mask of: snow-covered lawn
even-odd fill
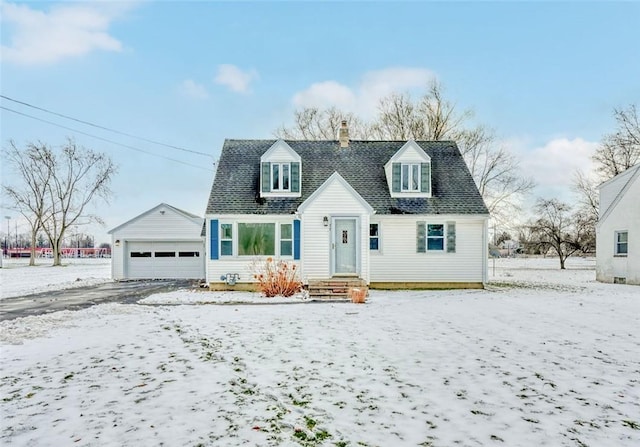
[[[4,445],[144,446],[148,445],[223,446],[311,445],[342,446],[539,446],[640,446],[640,287],[595,283],[592,259],[568,261],[568,271],[557,271],[557,260],[497,259],[495,277],[490,263],[491,286],[486,290],[401,292],[372,291],[366,305],[317,303],[259,305],[207,305],[153,306],[105,304],[74,312],[64,312],[1,322],[0,443]],[[216,301],[215,293],[199,292],[204,301]],[[197,301],[190,292],[185,292],[185,300]],[[181,301],[174,293],[168,302]],[[237,294],[253,301],[252,294]]]
[[[28,267],[29,259],[4,259],[0,273],[0,299],[25,295],[52,290],[94,285],[110,281],[111,273],[111,260],[107,258],[78,258],[63,259],[63,265],[58,267],[51,267],[52,259],[38,259],[33,267]]]

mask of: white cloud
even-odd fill
[[[348,111],[354,112],[365,117],[375,113],[379,100],[393,92],[400,92],[409,91],[416,88],[423,88],[436,76],[429,70],[421,68],[397,67],[386,68],[386,69],[371,71],[364,74],[357,85],[350,87],[332,80],[315,83],[306,89],[294,95],[293,102],[296,107],[312,107],[325,108],[333,106]]]
[[[122,43],[107,33],[112,21],[122,14],[126,8],[121,5],[101,2],[58,6],[54,6],[47,12],[30,8],[30,6],[1,2],[0,8],[3,26],[8,27],[10,44],[1,46],[1,56],[3,61],[24,65],[52,64],[66,58],[82,56],[95,50],[112,51],[122,51]]]
[[[558,138],[548,142],[543,146],[527,151],[521,151],[520,155],[522,172],[534,178],[538,185],[538,195],[548,198],[557,197],[563,200],[568,200],[572,193],[571,188],[575,172],[580,170],[587,174],[592,171],[593,165],[591,157],[599,143],[587,141],[581,138],[568,139],[564,138]]]
[[[208,92],[204,86],[196,82],[191,79],[186,79],[179,85],[179,89],[181,93],[185,96],[190,98],[195,99],[203,100],[208,98],[209,96]]]
[[[254,69],[245,71],[234,65],[228,64],[223,64],[218,66],[218,72],[214,79],[215,83],[226,86],[235,92],[244,93],[249,93],[251,82],[258,79],[258,74]]]
[[[297,106],[302,107],[310,107],[327,108],[333,106],[337,107],[341,109],[351,110],[357,102],[357,98],[351,89],[335,81],[326,81],[315,83],[306,89],[296,94],[293,99],[293,103]]]

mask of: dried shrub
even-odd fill
[[[273,297],[277,296],[290,297],[302,290],[302,283],[298,278],[297,265],[281,260],[277,260],[269,257],[264,260],[255,260],[252,265],[252,271],[254,279],[258,282],[258,286],[262,294],[267,297]]]

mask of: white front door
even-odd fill
[[[334,249],[334,274],[343,275],[357,274],[357,219],[353,218],[335,218],[333,228],[334,228],[332,245]]]

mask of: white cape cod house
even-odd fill
[[[599,186],[600,198],[600,214],[596,230],[596,279],[602,282],[640,285],[640,164],[637,164]]]
[[[460,288],[482,287],[487,279],[487,224],[489,213],[455,143],[448,141],[349,141],[344,137],[339,141],[225,140],[205,215],[206,279],[212,289],[250,289],[255,286],[250,266],[254,260],[269,257],[295,262],[302,282],[335,278],[358,278],[372,288]]]

